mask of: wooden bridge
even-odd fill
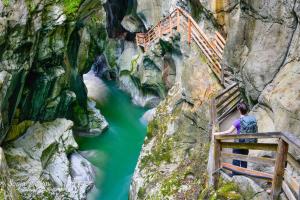
[[[137,33],[136,37],[136,41],[137,45],[143,47],[146,52],[150,45],[159,39],[163,36],[171,34],[175,31],[179,32],[183,35],[187,34],[187,41],[190,45],[192,41],[196,44],[206,57],[208,61],[208,64],[213,72],[223,85],[231,85],[233,82],[230,75],[229,71],[224,67],[223,68],[221,64],[223,52],[225,45],[225,39],[219,32],[215,32],[215,37],[211,41],[208,37],[189,13],[178,7],[177,9],[172,12],[169,16],[163,19],[155,26],[146,33]]]
[[[219,178],[219,170],[230,171],[242,175],[266,180],[272,183],[271,199],[277,200],[282,190],[290,200],[300,200],[300,184],[298,180],[287,173],[285,173],[287,165],[288,165],[293,169],[300,173],[300,162],[288,151],[292,149],[300,152],[300,139],[292,134],[284,132],[271,132],[272,133],[237,134],[213,136],[213,144],[214,148],[213,150],[214,164],[211,176],[213,176],[213,184],[217,187]],[[221,123],[229,117],[236,108],[238,103],[241,101],[239,89],[237,84],[233,84],[233,85],[224,90],[211,101],[211,122],[213,126],[213,132],[219,129]],[[234,159],[248,162],[272,166],[275,166],[273,174],[243,168],[224,162],[229,159],[230,160]],[[245,155],[230,153],[225,149],[234,149],[232,148],[239,149],[260,150],[276,152],[275,158],[257,157],[252,157],[248,155]],[[231,141],[238,139],[247,139],[245,138],[268,139],[272,138],[278,142],[268,143],[264,143],[260,142],[256,143],[236,143]]]

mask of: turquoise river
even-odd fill
[[[96,167],[96,189],[89,196],[88,200],[128,200],[129,188],[131,180],[142,146],[146,132],[146,125],[142,123],[140,119],[146,110],[132,104],[129,96],[123,92],[119,90],[114,82],[104,82],[102,86],[106,88],[103,97],[97,102],[102,114],[104,115],[109,124],[109,129],[104,134],[97,137],[81,137],[77,138],[81,153]]]

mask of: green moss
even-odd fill
[[[117,61],[116,52],[117,45],[116,41],[112,40],[109,40],[106,45],[106,47],[104,53],[107,59],[108,63],[111,68],[113,68],[117,66],[116,59]]]
[[[207,188],[203,190],[199,196],[199,200],[207,199],[214,200],[240,200],[244,199],[242,195],[239,192],[239,187],[233,182],[225,182],[222,180],[221,180],[218,187],[218,190],[216,191],[211,188]]]
[[[2,1],[4,6],[5,7],[9,6],[10,2],[10,0],[4,0]]]
[[[4,200],[5,198],[5,194],[3,189],[1,187],[0,190],[0,200]]]
[[[162,184],[161,192],[163,195],[164,196],[169,196],[173,194],[177,193],[177,192],[179,189],[181,185],[182,179],[179,174],[174,173],[171,177],[165,180]]]
[[[145,195],[146,195],[146,191],[145,188],[141,187],[138,192],[138,199],[144,199]]]
[[[5,140],[6,142],[15,140],[16,139],[23,135],[29,127],[33,125],[33,121],[24,121],[16,125],[12,125],[9,131]]]
[[[80,5],[81,1],[82,0],[64,0],[63,2],[64,8],[64,12],[68,15],[74,15],[78,9]]]

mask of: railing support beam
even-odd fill
[[[213,176],[213,180],[214,188],[217,189],[218,187],[219,179],[220,175],[219,171],[221,167],[221,143],[219,139],[218,141],[215,137],[214,139],[214,155],[213,153],[214,157],[214,163]]]
[[[275,164],[274,177],[272,183],[272,198],[273,200],[277,200],[281,191],[284,174],[285,167],[287,159],[288,149],[288,143],[287,143],[281,138],[280,138],[278,143],[277,154]]]
[[[191,36],[192,32],[191,34],[192,29],[191,31],[192,27],[190,26],[192,26],[190,18],[188,20],[188,44],[191,45]]]

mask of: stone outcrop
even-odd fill
[[[88,191],[93,187],[94,177],[94,173],[90,164],[82,157],[78,154],[73,153],[78,147],[73,137],[72,129],[73,123],[65,119],[56,119],[55,121],[42,123],[37,122],[33,126],[29,127],[24,135],[16,140],[5,145],[4,150],[7,161],[9,167],[8,171],[10,174],[9,179],[14,182],[15,187],[20,193],[23,199],[27,199],[38,198],[43,199],[47,198],[80,199],[85,199]]]
[[[0,144],[3,141],[11,124],[19,124],[25,120],[42,121],[46,121],[53,120],[58,117],[65,117],[73,120],[77,128],[88,128],[87,96],[85,87],[82,80],[82,74],[87,72],[92,64],[96,55],[100,54],[105,48],[106,33],[105,32],[105,14],[101,1],[88,0],[84,1],[56,1],[50,0],[34,1],[16,0],[6,1],[2,0],[0,3],[0,33],[0,92],[1,96],[0,101],[0,122],[1,126],[0,133]]]
[[[240,1],[232,4],[232,9],[230,13],[230,23],[227,44],[225,50],[224,62],[236,72],[236,77],[244,89],[246,95],[250,103],[258,105],[254,110],[258,115],[270,116],[269,122],[262,124],[261,128],[265,131],[271,131],[273,128],[278,131],[289,131],[299,135],[300,131],[299,120],[300,107],[299,98],[300,91],[299,72],[299,51],[297,50],[299,45],[299,1],[293,1],[286,2],[282,1],[264,1],[256,2]]]
[[[170,74],[166,74],[163,79],[165,87],[171,87],[167,90],[165,100],[162,101],[155,110],[155,114],[153,120],[149,122],[147,135],[140,158],[133,177],[130,193],[130,199],[148,199],[155,198],[159,199],[163,198],[178,199],[184,198],[191,199],[197,199],[202,191],[205,187],[206,178],[206,168],[209,145],[209,106],[208,101],[221,87],[206,62],[204,58],[197,48],[197,46],[192,45],[191,48],[179,42],[172,41],[174,38],[168,41],[162,40],[151,48],[147,54],[161,55],[155,52],[166,52],[166,56],[162,60],[158,57],[154,60],[157,67],[170,67]],[[173,66],[168,66],[169,62],[173,57]],[[168,70],[162,70],[163,74]]]

